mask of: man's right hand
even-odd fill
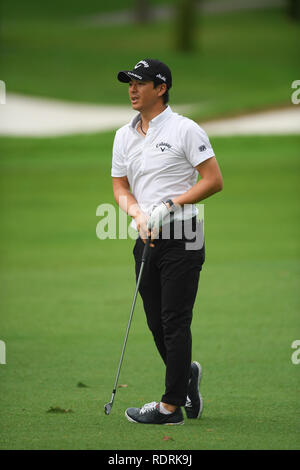
[[[139,234],[144,243],[146,243],[146,239],[150,236],[150,233],[148,227],[148,223],[149,217],[141,211],[140,211],[136,214],[137,215],[133,217],[136,223]],[[150,247],[154,247],[154,243],[150,243]]]

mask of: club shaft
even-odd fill
[[[123,345],[120,359],[118,367],[115,382],[114,384],[113,397],[116,392],[117,385],[122,364],[125,350],[128,337],[132,319],[133,314],[137,296],[138,291],[140,282],[141,279],[144,266],[144,262],[142,262],[141,265],[135,292],[132,304],[131,310],[127,327]]]
[[[139,273],[136,285],[136,287],[131,308],[130,314],[128,322],[125,336],[124,340],[120,359],[118,367],[114,385],[112,394],[111,403],[112,406],[116,392],[118,381],[123,360],[125,350],[128,337],[131,324],[137,296],[142,275],[145,263],[146,258],[148,253],[151,240],[147,239],[146,244],[143,251],[142,259]]]

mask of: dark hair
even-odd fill
[[[165,92],[162,96],[163,102],[165,104],[167,104],[169,100],[169,89],[167,88]],[[154,85],[154,87],[155,89],[158,85],[163,84],[159,81],[155,80],[153,81]]]

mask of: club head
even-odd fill
[[[107,403],[104,407],[106,416],[107,415],[109,415],[111,411],[112,407],[112,403],[111,402]]]

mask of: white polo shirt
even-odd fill
[[[132,193],[143,211],[149,215],[153,206],[182,194],[188,190],[197,182],[198,172],[194,167],[215,155],[206,133],[200,126],[190,119],[173,112],[169,105],[165,110],[150,121],[147,134],[144,138],[136,129],[137,125],[140,120],[140,114],[133,118],[131,122],[117,130],[114,140],[111,177],[122,177],[127,176]],[[184,210],[176,211],[174,219],[181,220],[190,218],[198,213],[194,205],[185,205]]]

